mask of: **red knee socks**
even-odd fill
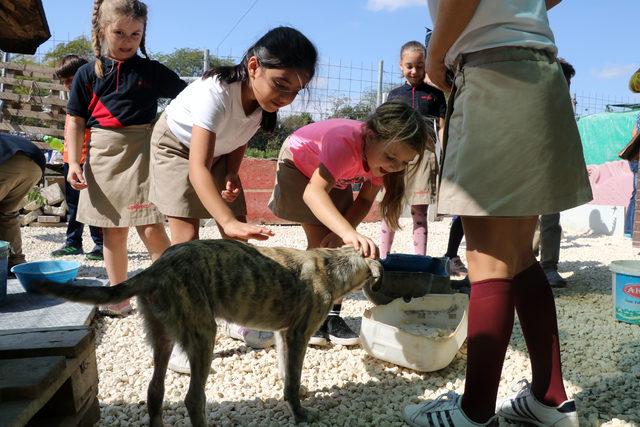
[[[551,288],[544,272],[537,261],[536,263],[514,276],[514,300],[516,309],[531,360],[532,370],[532,393],[541,402],[551,406],[557,406],[567,399],[562,378],[560,350],[555,303]]]
[[[467,367],[465,389],[462,403],[462,407],[467,416],[477,422],[485,422],[494,415],[498,387],[505,355],[513,327],[514,317],[514,308],[513,287],[511,279],[490,279],[472,283],[468,310]]]

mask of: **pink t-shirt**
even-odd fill
[[[341,189],[347,188],[350,184],[371,181],[373,185],[381,186],[383,182],[382,177],[374,177],[371,172],[365,169],[363,156],[364,142],[364,127],[362,122],[348,119],[330,119],[307,125],[295,131],[289,138],[289,146],[294,164],[304,175],[310,178],[321,162],[335,179],[334,187]]]

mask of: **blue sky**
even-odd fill
[[[362,64],[376,67],[379,60],[385,60],[385,69],[397,67],[399,46],[406,41],[413,39],[424,40],[424,26],[432,26],[425,0],[326,0],[320,1],[298,0],[183,0],[179,1],[147,0],[150,10],[147,45],[151,52],[169,52],[179,47],[207,48],[222,55],[240,56],[251,43],[270,28],[277,25],[293,25],[307,35],[318,46],[322,61]],[[550,22],[561,54],[576,67],[577,73],[572,85],[572,91],[582,94],[600,95],[640,101],[640,97],[629,93],[627,83],[629,75],[640,66],[640,57],[633,28],[637,27],[636,17],[640,10],[640,2],[636,0],[599,1],[595,0],[565,0],[550,12]],[[92,2],[85,0],[43,0],[51,32],[57,40],[68,40],[83,34],[90,35],[90,17]],[[237,27],[224,39],[241,16],[255,3],[255,4]],[[46,43],[41,50],[51,49],[51,43]]]

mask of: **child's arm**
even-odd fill
[[[222,228],[227,236],[232,238],[265,240],[274,233],[267,228],[255,226],[238,221],[227,204],[222,198],[221,194],[214,181],[211,172],[216,134],[198,126],[193,125],[189,158],[189,178],[200,200],[215,220]]]
[[[372,240],[358,233],[353,226],[338,210],[331,199],[329,193],[333,187],[335,181],[330,172],[321,164],[314,172],[304,192],[303,197],[304,202],[308,205],[313,214],[328,228],[339,237],[341,238],[344,243],[352,245],[356,250],[361,251],[364,256],[374,258],[378,258],[378,252],[377,247]],[[361,221],[364,215],[358,220],[359,213],[363,208],[363,204],[360,207],[353,211],[351,219]]]
[[[84,178],[82,166],[80,162],[81,155],[86,123],[84,118],[79,116],[67,115],[65,123],[65,139],[67,144],[69,168],[67,179],[72,187],[78,191],[87,187],[86,182]]]
[[[227,174],[225,178],[225,189],[222,190],[221,195],[224,200],[230,203],[234,201],[240,193],[240,183],[238,175],[241,163],[243,159],[247,146],[247,144],[245,144],[231,152],[226,156],[227,168]]]
[[[434,31],[430,40],[428,49],[426,62],[427,66],[426,73],[433,84],[442,90],[449,92],[452,88],[447,81],[444,60],[447,52],[453,44],[460,36],[474,15],[480,0],[451,0],[444,2],[440,2],[438,7],[437,16],[434,20]]]
[[[359,225],[369,212],[374,202],[375,198],[381,187],[373,185],[369,180],[362,184],[362,185],[357,197],[352,205],[345,214],[344,217],[354,229]],[[321,243],[321,247],[336,247],[342,245],[341,238],[334,233],[329,234]]]

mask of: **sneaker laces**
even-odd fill
[[[424,415],[430,412],[435,409],[439,409],[443,410],[450,409],[454,409],[456,406],[458,398],[458,394],[453,391],[447,391],[449,392],[440,395],[434,400],[430,402],[426,402],[421,406],[419,411],[420,415]]]
[[[526,379],[522,379],[517,382],[516,386],[512,387],[512,391],[517,394],[512,398],[509,400],[515,400],[515,399],[532,393],[531,392],[530,390],[531,386],[530,382]]]

